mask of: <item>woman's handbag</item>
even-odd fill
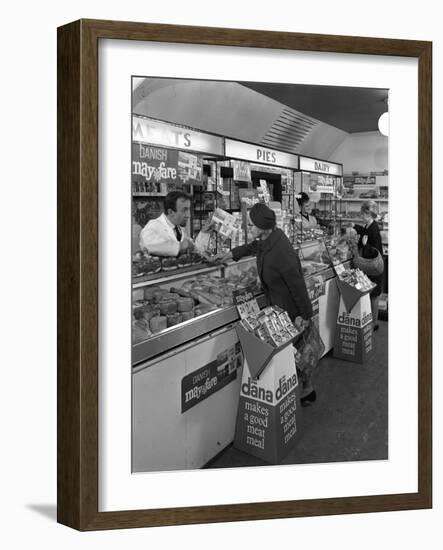
[[[310,378],[312,372],[317,365],[325,350],[325,347],[315,324],[311,318],[309,326],[305,330],[295,348],[295,359],[297,368],[304,374],[306,378]]]
[[[378,276],[382,274],[384,270],[384,262],[379,250],[369,245],[365,245],[360,249],[355,248],[353,261],[354,267],[359,269],[367,275],[370,276]]]

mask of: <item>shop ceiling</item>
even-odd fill
[[[378,131],[378,120],[381,114],[387,110],[388,89],[382,89],[326,86],[302,85],[247,82],[240,83],[253,90],[302,113],[349,133]]]
[[[327,160],[350,133],[378,131],[378,117],[387,110],[387,90],[371,89],[260,83],[138,77],[133,80],[132,110],[134,114],[143,115],[221,135],[262,145],[279,150]]]

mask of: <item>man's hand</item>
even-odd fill
[[[180,252],[191,251],[194,249],[194,245],[193,241],[189,237],[185,237],[180,243]]]
[[[212,232],[214,224],[212,220],[212,216],[205,221],[201,229],[202,232],[204,233],[208,233]]]
[[[362,243],[364,247],[366,245],[368,240],[368,236],[366,235],[365,234],[362,238]]]

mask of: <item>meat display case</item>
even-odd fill
[[[265,298],[261,291],[257,275],[255,257],[248,257],[224,266],[203,265],[178,268],[174,271],[162,272],[133,279],[133,336],[132,363],[135,365],[169,351],[174,348],[197,338],[204,334],[212,332],[238,320],[239,316],[230,296],[231,291],[248,285],[254,288],[260,307],[265,306]],[[312,286],[309,279],[316,278],[326,282],[335,277],[332,263],[348,262],[351,252],[340,244],[340,240],[331,238],[328,245],[322,240],[306,242],[296,246],[308,287]],[[152,316],[156,312],[163,317],[162,321],[170,325],[161,327],[154,322],[151,326]],[[191,314],[180,318],[179,309],[186,309]],[[185,295],[190,296],[193,303],[192,308],[189,297],[186,301]],[[168,299],[175,304],[168,307]],[[330,244],[335,242],[335,248]]]
[[[227,266],[211,266],[207,265],[179,268],[174,272],[160,272],[133,283],[133,344],[132,359],[133,365],[166,352],[175,347],[190,341],[206,333],[211,332],[238,320],[238,315],[230,294],[234,288],[251,285],[255,288],[260,303],[264,305],[264,299],[257,284],[257,275],[254,258],[250,257],[234,262]],[[168,326],[156,331],[158,327],[152,322],[151,313],[161,307]],[[172,318],[174,309],[180,315],[177,309],[186,309],[189,314],[184,317],[189,319],[182,320],[178,317]],[[175,304],[170,306],[170,314],[166,313],[168,309],[167,298]],[[143,336],[143,326],[148,326],[145,322],[149,322],[150,331],[146,330]],[[161,301],[162,294],[167,297]]]

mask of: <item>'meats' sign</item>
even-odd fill
[[[137,116],[133,116],[132,121],[132,139],[137,142],[166,147],[171,147],[179,149],[218,155],[223,155],[223,139],[220,137],[154,120]]]

